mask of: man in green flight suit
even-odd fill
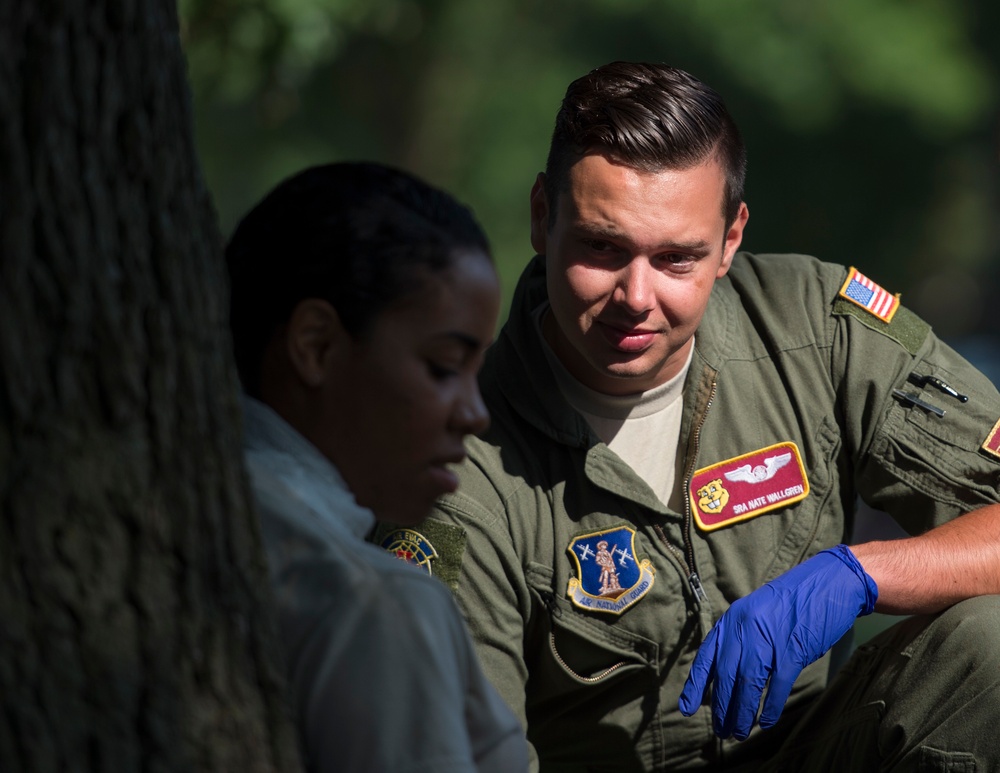
[[[536,768],[543,771],[666,770],[1000,770],[1000,741],[992,728],[1000,714],[1000,596],[1000,539],[1000,394],[986,378],[934,335],[926,324],[860,271],[798,255],[755,255],[737,252],[749,214],[743,198],[745,151],[737,129],[717,93],[683,71],[661,65],[617,62],[600,68],[571,83],[557,118],[548,161],[531,192],[531,242],[537,252],[520,279],[508,320],[481,373],[481,387],[493,418],[488,433],[469,442],[459,488],[419,530],[436,554],[430,570],[454,587],[487,673],[527,728]],[[831,681],[827,652],[861,615],[874,611],[912,615],[860,649]],[[848,546],[856,497],[892,515],[912,537]],[[388,546],[399,541],[399,532],[384,524],[376,538]]]

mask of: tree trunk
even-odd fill
[[[194,149],[190,101],[173,0],[0,0],[0,696],[0,771],[274,771],[300,767],[274,652],[262,549],[241,459],[237,388],[226,329],[225,285],[218,228]]]

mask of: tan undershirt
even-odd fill
[[[682,481],[677,451],[683,405],[683,385],[693,354],[693,345],[680,372],[666,383],[646,392],[625,396],[612,396],[595,391],[584,385],[569,373],[549,346],[542,333],[541,321],[549,305],[544,303],[534,313],[535,327],[543,344],[543,349],[564,397],[588,422],[597,436],[617,454],[646,482],[661,501],[675,510],[683,503],[682,491],[675,491],[675,481]]]

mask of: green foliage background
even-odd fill
[[[194,90],[198,140],[204,168],[226,235],[240,216],[278,180],[308,164],[344,159],[374,159],[405,167],[452,191],[474,208],[491,238],[508,297],[518,272],[531,253],[527,231],[528,191],[544,160],[554,117],[567,83],[595,66],[617,59],[663,61],[688,69],[722,92],[743,131],[750,157],[747,199],[752,215],[744,246],[752,251],[801,251],[858,267],[893,291],[949,338],[1000,333],[1000,316],[994,311],[1000,277],[998,122],[1000,4],[986,0],[493,0],[181,0],[182,30]]]

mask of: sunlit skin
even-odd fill
[[[457,488],[458,480],[451,466],[465,458],[463,437],[484,431],[490,419],[477,385],[477,374],[494,332],[500,303],[500,286],[494,267],[482,253],[467,253],[442,272],[427,273],[412,291],[379,313],[372,328],[361,338],[351,338],[341,326],[335,310],[323,300],[311,299],[299,304],[278,347],[284,347],[295,378],[287,393],[295,399],[271,400],[281,414],[335,464],[359,503],[371,509],[378,518],[406,525],[416,524],[426,516],[436,498]]]
[[[623,395],[645,391],[665,383],[682,369],[715,281],[725,275],[739,246],[748,217],[747,206],[742,203],[733,224],[726,224],[722,211],[725,180],[722,167],[714,158],[690,169],[642,172],[614,162],[597,153],[584,156],[569,169],[568,189],[560,193],[553,223],[544,188],[544,176],[540,174],[531,193],[531,237],[534,250],[546,256],[548,292],[551,310],[542,324],[546,339],[569,372],[585,385],[604,394]]]

